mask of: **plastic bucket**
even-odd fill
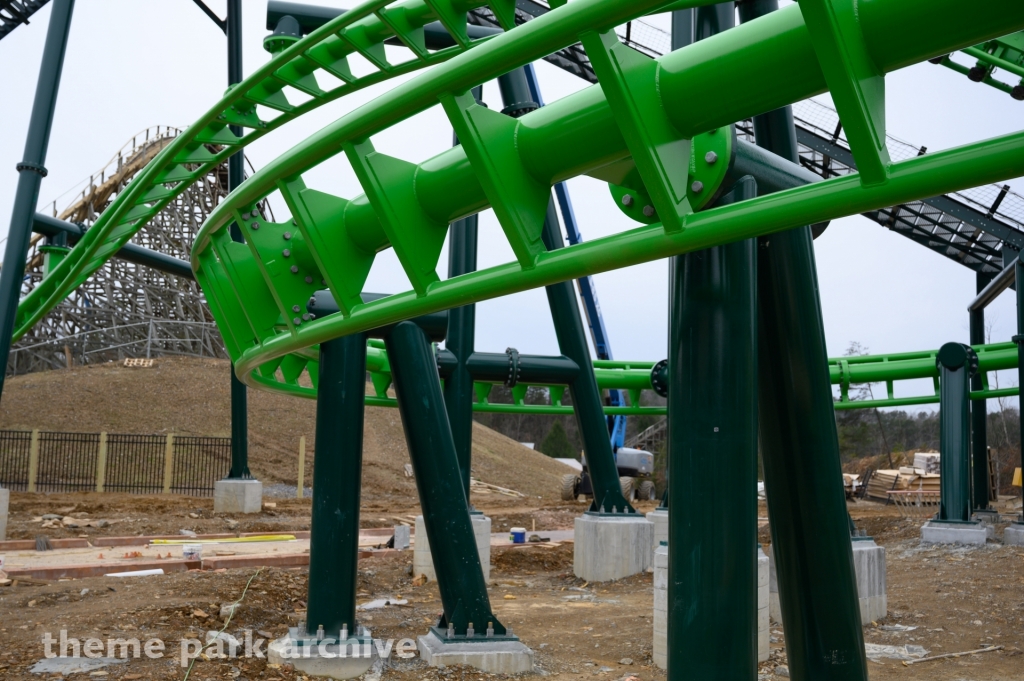
[[[183,555],[183,559],[187,561],[197,561],[201,560],[202,546],[201,544],[184,544],[182,547]]]
[[[526,542],[526,528],[514,527],[510,529],[510,541],[514,544],[522,544]]]

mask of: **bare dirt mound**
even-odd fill
[[[229,363],[223,360],[184,358],[160,358],[149,368],[127,368],[114,363],[30,374],[7,379],[0,409],[0,428],[82,432],[165,433],[217,436],[230,436]],[[250,469],[264,483],[296,484],[299,437],[305,435],[307,446],[306,484],[310,486],[315,445],[315,401],[249,390]],[[516,490],[534,499],[557,500],[560,477],[568,468],[479,424],[475,424],[473,476],[485,482]],[[370,503],[417,504],[414,480],[405,476],[404,465],[410,460],[398,410],[378,407],[365,410],[363,500]]]

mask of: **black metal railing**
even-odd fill
[[[225,478],[230,468],[231,438],[193,436],[0,430],[0,486],[16,491],[55,493],[89,491],[141,494],[169,493],[196,496],[212,496],[215,481]]]

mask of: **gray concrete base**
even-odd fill
[[[413,547],[413,576],[424,575],[431,581],[436,581],[436,574],[432,560],[431,551],[423,517],[420,515],[415,518],[415,541]],[[472,513],[471,518],[478,552],[486,584],[490,582],[491,559],[490,561],[491,519],[485,516]]]
[[[972,515],[972,520],[979,521],[988,524],[998,524],[1000,521],[1000,512],[993,510],[980,510],[974,512]]]
[[[351,638],[343,647],[336,642],[315,646],[297,646],[294,637],[297,629],[291,628],[286,636],[272,641],[267,647],[267,661],[271,664],[290,665],[300,672],[314,676],[336,679],[349,679],[358,677],[367,672],[379,657],[377,650],[367,637],[361,645]]]
[[[992,526],[976,522],[968,523],[948,523],[937,521],[928,521],[921,527],[921,543],[937,543],[967,545],[985,545],[991,529],[994,533]]]
[[[225,479],[215,482],[214,494],[214,511],[218,513],[241,513],[246,514],[259,513],[262,509],[262,484],[259,480],[245,479]]]
[[[646,571],[651,566],[654,525],[641,515],[624,513],[615,515],[586,515],[575,518],[574,533],[574,575],[591,582],[601,582],[619,579]]]
[[[667,617],[668,551],[666,546],[659,546],[655,553],[653,583],[654,606],[653,613],[653,637],[652,656],[654,664],[661,669],[667,669]],[[765,662],[769,657],[770,650],[769,641],[768,585],[769,579],[769,559],[758,546],[757,555],[757,622],[758,662]]]
[[[1024,546],[1024,523],[1015,522],[1009,525],[1004,531],[1003,540],[1004,544],[1009,545]]]
[[[654,664],[661,669],[667,669],[667,616],[668,554],[667,546],[659,546],[655,552],[653,563],[653,637],[652,656]]]
[[[862,623],[867,624],[886,617],[887,609],[886,557],[884,547],[879,546],[870,538],[856,538],[852,541],[853,555]]]
[[[444,643],[433,631],[418,638],[418,647],[421,658],[428,664],[435,667],[460,664],[474,667],[489,673],[513,674],[533,671],[534,655],[533,651],[520,641],[490,641],[451,643]]]
[[[768,661],[770,651],[769,640],[768,584],[769,570],[769,559],[759,545],[756,552],[757,559],[757,626],[758,662]]]
[[[870,538],[854,539],[852,543],[855,570],[862,623],[866,624],[885,617],[887,613],[886,557],[884,547],[880,547]],[[768,596],[769,614],[771,620],[781,625],[782,621],[774,554],[769,551],[769,592]]]
[[[653,563],[653,556],[662,541],[667,543],[668,539],[668,510],[659,508],[654,511],[648,512],[646,515],[647,520],[653,523],[654,527],[654,538],[652,548],[652,565]]]
[[[0,541],[6,540],[6,530],[8,522],[9,512],[9,489],[5,488],[0,488]]]

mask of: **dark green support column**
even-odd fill
[[[444,383],[444,397],[447,414],[455,445],[466,498],[470,500],[470,476],[472,456],[472,434],[473,418],[472,405],[474,397],[473,381],[466,364],[474,351],[475,337],[475,304],[448,310],[448,330],[444,346],[456,357],[457,364]],[[474,215],[451,224],[449,232],[449,278],[476,271],[477,257],[478,216]],[[473,89],[478,102],[482,95],[482,87]]]
[[[942,522],[970,522],[972,510],[971,504],[970,417],[970,379],[977,369],[977,356],[969,346],[958,343],[947,343],[940,348],[937,358],[940,386],[940,469],[942,482],[938,520]]]
[[[757,673],[757,603],[756,538],[757,514],[756,476],[757,472],[756,241],[748,240],[684,255],[674,269],[671,292],[673,322],[669,352],[670,385],[668,399],[670,479],[668,590],[668,679],[753,680]],[[757,184],[747,176],[717,202],[721,205],[756,197]]]
[[[435,633],[443,639],[449,624],[453,625],[455,637],[465,637],[470,622],[482,640],[488,622],[493,622],[495,636],[504,636],[505,628],[496,618],[490,605],[452,435],[445,411],[434,355],[427,334],[414,322],[405,321],[393,326],[385,336],[385,343],[392,370],[398,404],[404,428],[444,612]]]
[[[48,174],[44,167],[75,0],[54,0],[52,7],[27,137],[22,161],[16,165],[19,176],[3,260],[4,267],[0,271],[0,358],[3,362],[0,374],[0,396],[3,390],[12,337],[15,325],[28,248],[42,178]],[[16,68],[12,63],[8,68]]]
[[[636,512],[622,494],[617,468],[609,437],[607,421],[603,412],[603,401],[595,378],[584,326],[571,281],[545,287],[560,352],[575,362],[580,368],[580,374],[568,385],[574,408],[574,414],[583,440],[585,456],[593,490],[592,511]],[[532,97],[524,70],[520,68],[501,76],[499,82],[504,107],[502,112],[513,117],[518,117],[538,108]],[[542,236],[545,246],[549,251],[564,247],[554,202],[549,200]]]
[[[231,369],[231,406],[232,462],[228,478],[251,478],[248,462],[247,393],[246,386],[236,377],[233,363]],[[226,28],[228,52],[228,85],[230,86],[242,81],[242,33],[241,0],[228,0],[227,7]],[[228,158],[228,191],[234,191],[244,180],[244,155],[241,151]],[[232,225],[231,230],[232,239],[237,242],[242,242],[243,238],[237,225]],[[240,126],[229,126],[235,135],[241,136],[243,131]]]
[[[366,359],[366,334],[355,334],[321,343],[317,397],[316,440],[313,475],[312,514],[306,631],[299,634],[315,635],[321,625],[328,637],[338,638],[343,626],[352,637],[357,634],[355,615],[356,598]]]
[[[781,608],[791,677],[796,681],[867,681],[867,670],[845,495],[841,481],[841,466],[811,231],[807,226],[759,239],[758,258],[758,365],[760,441]],[[789,106],[754,118],[755,143],[793,162],[798,162],[795,131]],[[748,0],[739,6],[741,22],[751,20],[778,8],[776,0]]]
[[[976,511],[990,511],[987,430],[987,400],[972,400],[970,404],[971,412],[972,492],[972,508]],[[984,306],[977,309],[970,311],[970,345],[980,345],[986,343]],[[976,272],[976,286],[979,294],[993,278],[989,275]],[[983,390],[983,375],[977,372],[971,379],[971,390]]]
[[[569,385],[576,420],[582,439],[593,490],[593,502],[590,510],[596,512],[636,512],[623,495],[602,406],[601,394],[596,381],[583,323],[571,280],[545,287],[560,351],[580,368],[579,374]],[[549,200],[542,240],[549,251],[564,247],[554,203]]]

